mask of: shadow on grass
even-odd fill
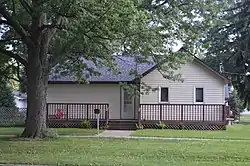
[[[52,141],[60,139],[58,138],[29,138],[21,137],[21,135],[18,135],[14,136],[0,136],[0,142],[5,142],[9,141],[7,142],[11,141],[9,142],[18,141],[28,141],[26,142],[31,141]]]
[[[12,139],[16,139],[20,137],[16,136],[1,136],[0,138],[0,142],[12,141]]]
[[[237,124],[245,125],[249,125],[250,127],[250,121],[241,121]]]

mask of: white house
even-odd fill
[[[27,107],[27,95],[23,93],[16,91],[15,92],[14,90],[13,95],[15,99],[16,107],[20,109],[26,109]]]
[[[57,104],[57,106],[49,107],[48,110],[50,115],[55,114],[55,110],[59,108],[64,111],[65,119],[69,120],[84,119],[78,117],[84,117],[86,107],[82,108],[79,107],[75,108],[72,106],[66,108],[65,104],[69,105],[80,104],[86,104],[90,103],[95,104],[108,104],[109,109],[108,120],[136,120],[149,121],[184,122],[203,122],[224,123],[225,119],[225,109],[224,109],[226,94],[225,87],[228,83],[228,79],[208,66],[201,60],[196,57],[192,61],[185,64],[176,72],[180,74],[184,82],[168,80],[158,71],[157,64],[135,64],[134,58],[128,57],[123,60],[119,59],[118,64],[121,74],[115,75],[103,68],[99,70],[102,76],[94,76],[89,78],[90,84],[76,84],[76,80],[71,76],[64,77],[60,76],[54,77],[51,75],[49,83],[47,102],[51,104]],[[119,83],[122,82],[135,83],[134,76],[129,74],[129,70],[135,68],[136,65],[138,73],[142,75],[140,83],[144,83],[158,90],[152,91],[147,94],[140,95],[138,99],[129,96]]]

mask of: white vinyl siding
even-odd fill
[[[162,77],[161,73],[156,69],[143,77],[141,81],[145,83],[153,88],[164,87],[168,87],[169,103],[172,104],[195,104],[195,94],[194,87],[200,87],[204,88],[203,91],[204,96],[203,103],[206,104],[224,104],[225,98],[224,86],[225,84],[224,80],[207,69],[195,61],[183,65],[176,73],[180,73],[184,82],[168,80]],[[159,90],[157,91],[151,91],[147,94],[141,95],[140,102],[142,104],[159,104]]]
[[[63,84],[49,84],[48,88],[47,97],[47,102],[50,103],[109,103],[110,107],[110,111],[109,116],[110,119],[120,119],[120,86],[116,84]]]

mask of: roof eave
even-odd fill
[[[87,83],[82,83],[78,81],[48,81],[48,84],[118,84],[124,82],[129,83],[134,81],[90,81]]]

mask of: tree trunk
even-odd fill
[[[48,66],[47,61],[47,48],[42,46],[37,48],[35,47],[29,47],[28,50],[28,66],[26,70],[27,70],[27,80],[28,84],[27,89],[27,111],[26,126],[22,134],[22,137],[35,138],[41,138],[45,135],[43,135],[44,130],[46,130],[46,102],[47,90],[48,74],[47,70]]]
[[[33,1],[33,5],[34,11],[32,17],[31,32],[31,36],[32,42],[27,43],[28,53],[28,66],[26,67],[27,79],[28,86],[27,87],[27,111],[26,126],[22,134],[22,137],[36,138],[40,138],[44,137],[43,133],[46,129],[46,103],[47,89],[49,69],[48,60],[48,55],[47,57],[49,42],[57,30],[54,28],[42,29],[43,25],[47,25],[47,14],[42,12],[40,1]]]

